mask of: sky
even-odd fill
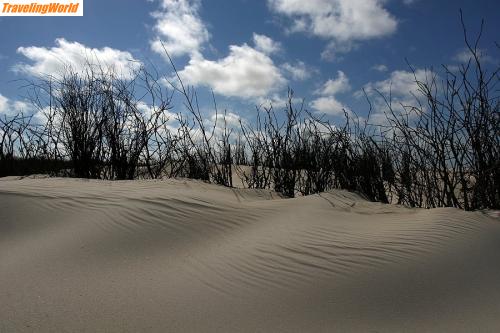
[[[213,112],[209,91],[214,91],[219,107],[239,117],[250,119],[255,115],[255,106],[267,106],[271,102],[276,109],[283,108],[288,88],[294,89],[297,103],[303,99],[305,108],[314,113],[323,114],[335,121],[347,110],[363,116],[369,109],[362,89],[376,102],[379,93],[390,94],[396,102],[406,102],[412,98],[411,92],[416,89],[410,64],[420,80],[438,72],[443,64],[453,69],[470,58],[465,48],[459,12],[462,8],[468,32],[473,40],[479,30],[481,19],[486,20],[481,42],[481,55],[488,66],[498,66],[500,19],[500,2],[496,0],[465,1],[461,0],[222,0],[84,0],[84,17],[0,17],[0,114],[12,114],[19,111],[31,112],[22,80],[59,72],[64,61],[78,67],[89,54],[127,78],[141,64],[152,64],[167,78],[172,78],[172,70],[161,45],[162,41],[185,83],[196,88],[199,93],[203,111],[207,117]]]

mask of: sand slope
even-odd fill
[[[185,180],[113,182],[60,179],[0,179],[0,332],[35,331],[73,332],[78,331],[105,332],[113,331],[314,332],[350,331],[363,332],[500,332],[500,222],[479,212],[468,213],[453,209],[419,210],[367,202],[354,194],[341,191],[293,199],[282,199],[266,191],[236,190]]]

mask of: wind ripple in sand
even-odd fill
[[[355,194],[342,191],[295,199],[279,199],[270,192],[221,188],[199,182],[182,180],[117,182],[87,181],[68,179],[3,179],[0,185],[0,332],[25,331],[295,331],[415,331],[500,331],[500,264],[500,223],[481,213],[467,213],[452,209],[420,210],[367,202]]]

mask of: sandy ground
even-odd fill
[[[281,199],[268,191],[236,190],[185,180],[113,182],[66,179],[28,179],[0,178],[0,332],[36,331],[53,332],[87,331],[92,332],[154,331],[161,332],[335,332],[500,332],[500,221],[479,212],[469,213],[453,209],[419,210],[367,202],[352,193],[338,191],[294,199]]]

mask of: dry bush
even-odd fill
[[[247,188],[272,189],[288,197],[318,193],[332,189],[345,189],[357,192],[374,201],[399,203],[413,207],[455,207],[467,210],[500,207],[500,100],[498,95],[499,69],[487,71],[478,47],[480,36],[471,44],[464,28],[465,42],[472,59],[454,72],[445,66],[441,77],[435,74],[423,82],[414,75],[418,89],[414,105],[393,105],[391,97],[383,96],[386,106],[384,125],[370,123],[371,103],[367,119],[358,118],[354,113],[345,112],[345,123],[334,125],[304,109],[304,104],[294,105],[293,91],[289,90],[286,106],[282,111],[271,107],[257,107],[256,120],[249,122],[240,120],[239,128],[229,125],[227,112],[220,112],[213,96],[214,119],[208,120],[202,116],[196,91],[184,85],[171,59],[172,68],[177,75],[170,89],[165,88],[157,71],[140,68],[133,78],[124,79],[102,68],[88,64],[79,73],[69,68],[56,76],[43,76],[27,85],[31,101],[43,116],[35,119],[21,114],[0,118],[0,175],[41,172],[87,178],[120,179],[186,177],[232,187],[234,170],[240,175],[242,184]],[[185,111],[172,113],[174,93],[182,98]]]

